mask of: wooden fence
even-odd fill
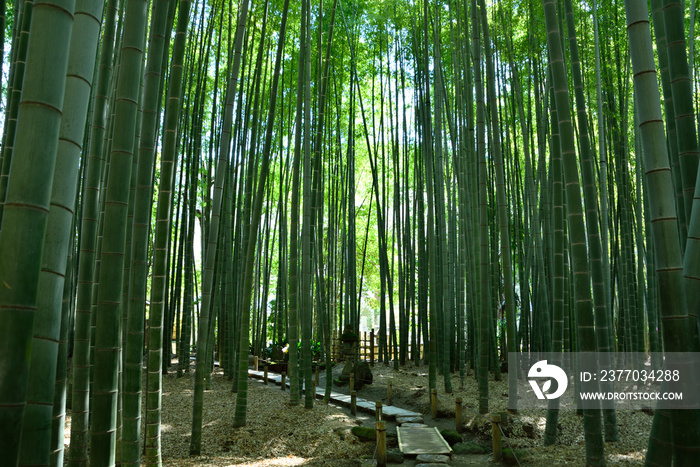
[[[369,362],[372,366],[378,358],[379,336],[373,331],[360,333],[360,338],[358,342],[359,350],[359,360]],[[339,338],[338,331],[333,331],[332,337],[331,354],[331,359],[336,362],[343,360],[342,349],[342,344]],[[411,355],[412,348],[412,344],[409,344],[409,355]],[[422,356],[423,346],[424,345],[420,344],[420,351]],[[387,342],[389,342],[389,337],[387,334]]]

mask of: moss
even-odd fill
[[[403,463],[404,461],[404,456],[402,452],[397,450],[390,450],[388,451],[387,452],[387,462],[392,463]]]
[[[454,430],[449,430],[445,429],[447,430],[442,430],[440,433],[450,446],[452,446],[458,443],[462,442],[462,438],[460,434],[456,431]]]
[[[376,432],[375,428],[368,427],[364,426],[354,426],[350,431],[362,441],[376,441]]]
[[[472,442],[467,443],[458,443],[453,446],[453,450],[455,454],[483,454],[487,452],[486,448],[479,444]]]

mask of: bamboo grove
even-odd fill
[[[3,465],[161,465],[161,385],[163,372],[192,378],[194,391],[190,453],[201,453],[203,396],[216,359],[231,382],[237,427],[246,425],[249,356],[289,349],[290,403],[312,407],[312,358],[330,361],[333,332],[374,328],[379,337],[378,359],[397,368],[410,362],[428,364],[431,389],[441,377],[447,392],[466,378],[477,377],[479,412],[489,412],[489,379],[499,379],[509,352],[630,351],[697,351],[700,292],[700,199],[694,2],[674,0],[584,2],[452,0],[282,0],[17,0],[3,3],[3,128],[0,166],[0,449]],[[699,410],[658,411],[649,438],[647,465],[695,465],[700,436]],[[587,465],[605,465],[604,443],[619,439],[614,405],[583,412]],[[545,444],[556,443],[558,406],[549,405]],[[71,411],[70,447],[64,454],[63,435],[67,405]],[[508,397],[517,404],[517,370],[510,368]]]

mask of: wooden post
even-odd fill
[[[320,367],[316,366],[315,371],[315,385],[318,386],[319,384],[319,368]]]
[[[383,420],[382,402],[381,401],[377,401],[376,404],[376,420],[379,421]]]
[[[436,420],[437,412],[437,390],[435,389],[431,389],[431,417]]]
[[[392,405],[392,383],[390,380],[387,385],[387,405]]]
[[[259,371],[259,358],[258,356],[254,356],[254,369],[255,371]]]
[[[266,364],[264,367],[264,375],[263,380],[265,385],[268,385],[268,368]]]
[[[455,417],[456,429],[457,432],[461,432],[462,409],[462,401],[461,397],[457,397],[455,401],[456,403]]]
[[[360,338],[358,342],[359,348],[359,360],[363,361],[366,359],[367,349],[367,333],[365,330]]]
[[[352,372],[349,376],[349,388],[352,392],[354,389],[354,375]]]
[[[312,387],[312,396],[314,400],[316,397],[316,387],[314,384]]]
[[[370,333],[370,365],[374,367],[374,338],[375,334],[374,333],[374,329],[372,329]]]
[[[494,414],[492,417],[492,437],[493,447],[494,461],[498,462],[501,458],[501,435],[500,430],[498,425],[501,420],[500,414]]]
[[[286,374],[284,371],[281,375],[281,387],[282,391],[285,391],[286,385]]]
[[[357,394],[355,390],[351,390],[351,414],[355,417],[357,412],[356,405]]]
[[[377,444],[377,467],[385,467],[387,464],[386,436],[386,426],[384,421],[379,420],[376,422]]]

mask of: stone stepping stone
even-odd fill
[[[401,417],[415,417],[420,415],[420,414],[393,406],[383,406],[383,414],[388,418],[393,418],[395,419]]]
[[[413,423],[408,422],[404,423],[401,423],[400,426],[405,427],[428,427],[428,425],[421,423]]]
[[[416,462],[420,463],[435,464],[444,464],[442,465],[449,463],[450,457],[443,455],[420,454],[416,458]]]
[[[415,464],[415,467],[444,467],[448,464],[440,463],[419,463]]]
[[[411,416],[407,417],[403,416],[397,416],[396,419],[396,423],[400,424],[411,423],[422,423],[424,422],[423,417],[418,416],[416,417]]]

